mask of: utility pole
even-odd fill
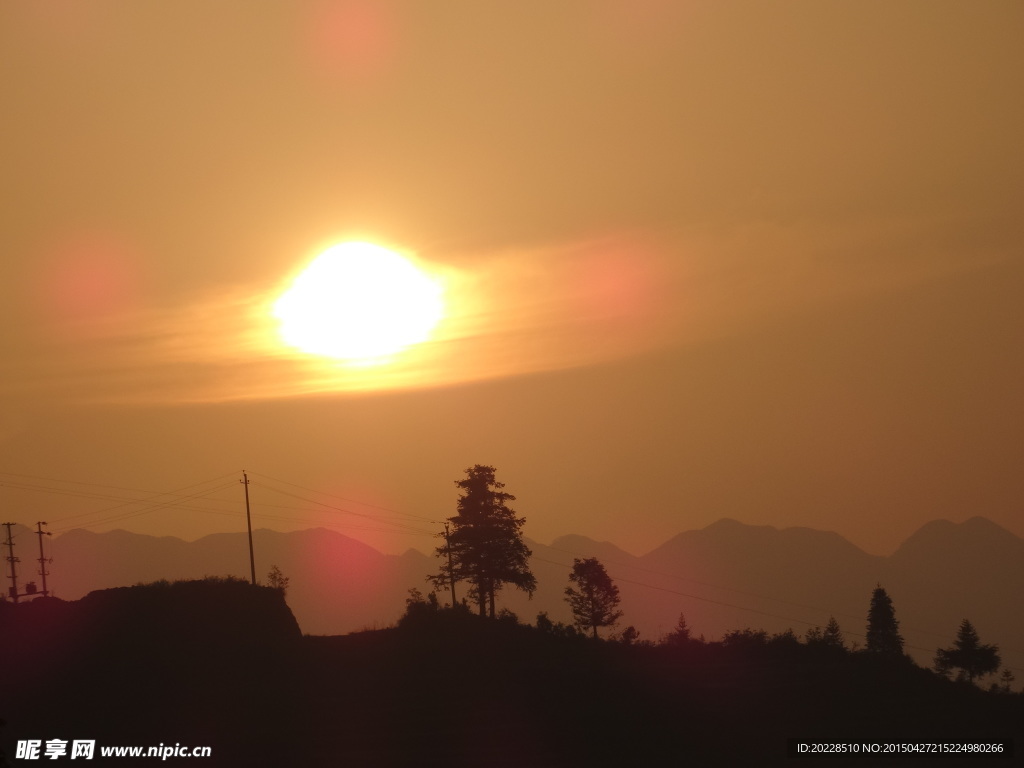
[[[48,525],[46,522],[37,522],[37,534],[39,537],[39,550],[40,556],[38,560],[40,564],[40,569],[39,573],[42,578],[42,595],[45,597],[49,596],[46,579],[48,573],[46,569],[46,563],[52,562],[52,558],[49,559],[45,558],[43,548],[43,536],[53,535],[50,532],[42,530],[42,526]]]
[[[12,586],[9,590],[9,594],[15,604],[19,598],[17,581],[16,564],[20,560],[13,555],[13,538],[11,530],[14,523],[2,523],[7,529],[7,540],[5,544],[8,548],[9,553],[7,559],[10,565],[10,578]]]
[[[445,528],[446,550],[447,554],[449,571],[451,578],[452,608],[454,609],[456,605],[455,585],[456,581],[454,571],[452,567],[452,561],[450,539],[449,522],[445,522]]]
[[[249,482],[245,471],[243,469],[243,480],[241,481],[245,489],[245,496],[248,534],[249,551],[251,572],[251,579],[252,585],[256,586],[256,577],[253,546],[250,507],[248,489]]]

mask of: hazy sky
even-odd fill
[[[595,0],[588,2],[174,2],[51,0],[0,5],[0,211],[0,365],[0,517],[31,525],[128,529],[191,538],[244,526],[240,472],[251,471],[254,525],[286,530],[326,524],[389,551],[431,547],[429,522],[454,514],[455,481],[471,463],[494,464],[534,540],[578,532],[642,554],[676,533],[728,516],[750,523],[834,529],[871,552],[886,553],[927,520],[983,515],[1024,536],[1024,250],[1024,90],[1024,6],[1017,0],[714,2]],[[449,313],[433,339],[387,365],[351,368],[298,353],[282,344],[268,309],[289,282],[321,248],[353,238],[399,249],[446,283]],[[154,509],[122,500],[185,487],[201,497]]]

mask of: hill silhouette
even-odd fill
[[[94,592],[75,602],[46,597],[19,604],[0,603],[0,654],[9,661],[4,670],[0,717],[8,722],[4,746],[7,755],[15,755],[11,739],[92,739],[103,745],[155,745],[191,739],[196,746],[211,743],[252,757],[245,740],[251,722],[259,722],[260,713],[247,711],[250,702],[266,700],[266,692],[280,686],[288,664],[300,654],[301,631],[279,592],[231,578],[175,583],[161,582]]]
[[[390,623],[401,610],[408,588],[422,585],[433,560],[414,550],[403,556],[385,555],[359,541],[325,528],[286,533],[260,529],[253,532],[259,578],[263,578],[274,563],[292,580],[287,599],[304,632],[314,634],[336,634]],[[153,537],[121,531],[102,533],[74,530],[55,538],[51,550],[54,559],[52,583],[59,594],[75,600],[90,591],[162,579],[198,579],[210,574],[229,574],[249,579],[248,545],[244,534],[213,534],[189,543],[172,537]]]
[[[95,739],[102,744],[211,746],[213,765],[224,766],[458,766],[697,765],[793,765],[786,755],[787,739],[992,740],[1024,737],[1024,695],[988,693],[970,685],[954,683],[907,663],[883,663],[866,655],[813,647],[786,636],[758,638],[755,632],[726,643],[689,643],[674,647],[632,646],[539,630],[510,620],[488,620],[461,610],[411,610],[397,627],[333,637],[297,635],[275,590],[216,580],[179,585],[160,584],[94,594],[76,604],[45,601],[0,612],[5,658],[22,658],[28,638],[60,637],[64,655],[58,666],[45,661],[8,678],[1,716],[9,722],[3,748],[12,754],[12,740],[30,738]],[[159,608],[168,611],[156,625],[141,618]],[[211,642],[196,645],[194,620]],[[75,627],[101,627],[86,640]]]

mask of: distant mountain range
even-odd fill
[[[862,645],[871,590],[880,583],[892,598],[903,636],[919,664],[929,665],[937,647],[950,645],[963,618],[971,619],[983,642],[999,644],[1005,666],[1015,667],[1018,682],[1024,681],[1024,540],[982,517],[957,524],[942,520],[927,523],[887,558],[867,554],[837,534],[805,528],[778,529],[723,519],[701,530],[685,531],[644,556],[634,556],[611,544],[576,535],[564,536],[547,545],[529,541],[539,587],[532,600],[509,588],[498,601],[531,624],[540,611],[547,611],[552,620],[569,622],[570,616],[563,594],[573,557],[598,557],[620,587],[624,617],[619,629],[631,624],[647,639],[656,640],[673,629],[682,612],[695,635],[717,640],[728,630],[750,627],[776,632],[791,628],[799,635],[835,616],[849,641]],[[339,634],[392,624],[402,613],[409,588],[428,591],[425,575],[437,571],[438,561],[413,549],[400,556],[385,554],[335,531],[321,528],[289,533],[261,530],[253,532],[258,578],[263,579],[274,564],[290,579],[287,601],[305,634]],[[50,587],[63,599],[78,599],[90,591],[148,581],[250,574],[246,534],[214,534],[192,542],[120,531],[104,533],[73,530],[52,539]],[[34,531],[18,526],[14,530],[22,563],[22,584],[36,572]]]

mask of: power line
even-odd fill
[[[615,582],[628,583],[700,601],[759,614],[787,621],[791,621],[812,626],[817,626],[814,622],[807,621],[748,607],[691,594],[668,588],[614,576]],[[562,563],[534,556],[533,559],[559,566],[571,568]]]
[[[608,564],[630,569],[653,575],[690,583],[761,600],[765,600],[821,613],[827,613],[831,616],[858,621],[863,620],[864,616],[854,616],[850,614],[829,611],[819,606],[815,606],[728,587],[724,587],[670,573],[654,570],[631,564],[608,560]],[[904,628],[919,634],[929,635],[942,639],[948,639],[948,633],[940,633],[910,628]],[[550,550],[583,557],[580,553],[573,552],[555,547],[546,547]]]
[[[171,491],[161,492],[144,489],[83,481],[70,480],[0,471],[0,475],[19,478],[27,478],[33,480],[40,480],[68,485],[78,485],[149,494],[169,494],[218,481],[234,476],[234,473],[227,473],[211,479],[191,484]],[[0,485],[10,485],[6,482],[0,482]],[[45,486],[31,486],[35,488],[45,488]],[[123,498],[121,497],[106,497],[110,498]]]
[[[333,511],[368,519],[378,523],[386,523],[408,532],[419,533],[428,533],[432,535],[437,535],[432,531],[427,531],[403,522],[388,521],[376,516],[340,507],[320,501],[262,484],[256,484],[280,494],[316,505]],[[417,516],[408,515],[427,522],[440,522]]]
[[[180,506],[181,500],[190,500],[204,498],[208,498],[210,494],[218,492],[230,487],[234,487],[234,483],[226,483],[212,489],[208,489],[185,495],[181,495],[169,500],[151,503],[146,500],[134,500],[129,503],[148,503],[145,507],[96,520],[88,521],[87,525],[96,526],[132,518],[157,511]],[[97,514],[128,505],[122,504],[116,507],[97,511],[87,514]],[[60,532],[69,530],[74,526],[62,526],[56,529]],[[74,517],[88,516],[83,513]]]
[[[116,505],[56,519],[58,533],[72,529],[71,520],[83,520],[79,525],[96,526],[128,519],[162,509],[174,508],[235,517],[241,514],[237,509],[237,502],[221,499],[215,500],[236,508],[228,510],[189,505],[184,502],[211,498],[214,494],[235,486],[232,481],[191,494],[181,492],[234,476],[228,474],[168,491],[159,491],[22,474],[0,472],[3,475],[74,486],[85,486],[85,489],[57,487],[20,481],[6,481],[0,485],[19,490],[80,498],[117,501]],[[277,493],[318,507],[322,510],[360,517],[377,524],[377,527],[331,521],[329,525],[350,529],[380,532],[402,531],[407,534],[436,536],[436,532],[411,525],[404,521],[360,512],[313,499],[262,483],[250,481],[250,483]],[[440,522],[422,516],[347,499],[366,506],[407,518],[434,523]],[[333,498],[346,499],[335,494],[319,491],[258,473],[250,473],[286,485]],[[91,488],[106,489],[146,494],[151,498],[137,498],[98,492]],[[254,515],[257,519],[274,519],[298,524],[301,520],[257,511]],[[260,507],[307,512],[307,508],[260,502]],[[144,509],[134,509],[96,519],[100,514],[145,503]]]
[[[682,592],[665,587],[613,576],[616,582],[627,583],[688,598],[765,616],[790,622],[795,622],[809,627],[820,626],[815,622],[795,618],[736,604]],[[570,569],[573,567],[562,563],[533,555],[532,559]],[[922,647],[904,642],[904,647],[928,653],[934,653],[935,649]],[[943,637],[948,636],[909,627],[903,627],[904,631],[909,631],[919,634],[928,634]],[[855,636],[866,640],[866,634],[854,631],[849,631],[844,629],[842,634]],[[1019,668],[1010,666],[1004,664],[1003,666],[1014,671],[1024,671]],[[1004,651],[1010,651],[1014,653],[1022,652],[1011,648],[1003,648]],[[654,571],[646,571],[657,575],[672,576]],[[827,612],[823,608],[812,608],[812,610]],[[555,550],[577,555],[581,555],[564,550]]]
[[[259,472],[251,472],[252,475],[260,476],[268,480],[309,492],[342,500],[358,504],[361,506],[376,509],[387,512],[420,520],[424,522],[443,524],[444,521],[440,521],[419,515],[372,504],[330,493],[313,489],[286,481],[274,478]]]
[[[74,489],[57,488],[41,485],[7,481],[1,485],[19,490],[77,497],[118,501],[120,503],[113,506],[74,515],[69,515],[59,519],[61,523],[107,512],[136,504],[150,502],[162,496],[173,496],[187,490],[215,482],[229,476],[225,475],[169,491],[157,491],[67,480],[61,480],[9,473],[0,473],[20,477],[26,477],[69,485],[79,485],[100,488],[108,488],[135,493],[143,493],[153,498],[131,498]],[[190,499],[204,496],[200,493],[195,494],[177,495],[178,499]],[[127,518],[136,514],[137,510],[121,516],[112,517],[108,520]],[[177,502],[171,501],[160,502],[164,506],[173,505]],[[86,523],[90,525],[96,525],[106,521]],[[212,493],[219,489],[208,489],[208,493]],[[69,526],[64,525],[62,530],[67,530]],[[225,485],[220,488],[229,487]]]

